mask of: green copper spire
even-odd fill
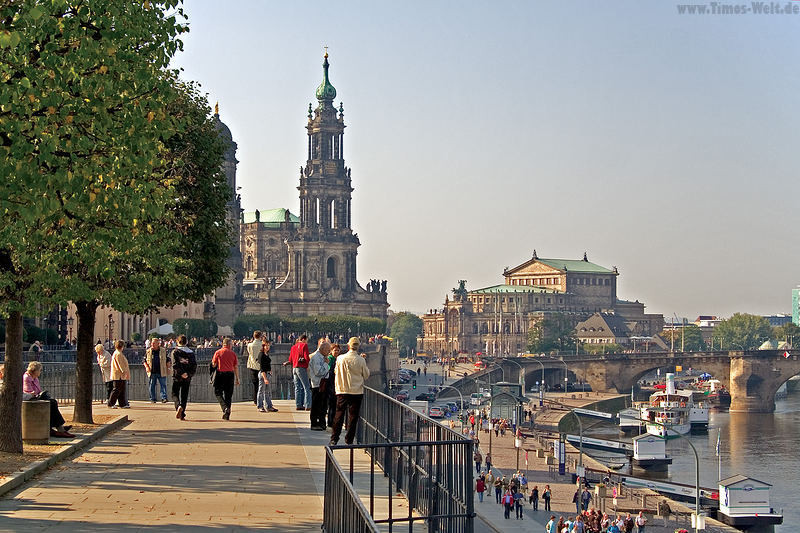
[[[336,90],[329,81],[329,76],[328,72],[329,66],[327,51],[324,56],[323,69],[324,69],[322,82],[316,90],[316,97],[320,103],[332,103],[336,96]]]

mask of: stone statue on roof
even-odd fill
[[[458,287],[453,289],[452,291],[454,295],[454,301],[465,301],[467,297],[467,291],[465,287],[466,283],[466,280],[458,280]]]

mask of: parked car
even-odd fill
[[[415,399],[418,400],[422,400],[426,401],[431,402],[435,401],[436,397],[437,396],[433,393],[429,392],[424,392],[426,393],[421,393],[416,396]]]
[[[442,409],[442,408],[434,406],[430,408],[429,412],[429,416],[432,418],[442,418],[444,417],[444,413]]]
[[[403,374],[399,374],[398,377],[397,381],[400,383],[402,383],[406,384],[410,382],[411,380],[412,379]]]
[[[408,400],[409,399],[409,395],[408,391],[404,390],[400,390],[394,396],[396,400],[404,402]]]

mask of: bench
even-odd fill
[[[28,400],[22,402],[21,419],[22,417],[22,438],[24,443],[31,444],[45,444],[49,443],[50,431],[50,402],[47,400]]]

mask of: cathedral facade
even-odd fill
[[[575,325],[597,313],[613,316],[624,328],[619,337],[630,338],[636,336],[650,337],[662,331],[664,322],[662,314],[645,314],[645,304],[617,299],[617,278],[619,273],[615,266],[610,269],[590,262],[585,253],[582,260],[539,258],[535,251],[531,259],[513,268],[503,270],[504,283],[475,290],[467,290],[464,280],[452,291],[453,298],[446,296],[443,308],[431,311],[423,316],[423,334],[418,339],[417,350],[433,354],[472,353],[480,352],[495,355],[515,355],[527,350],[529,329],[549,314],[557,313],[568,316]]]
[[[341,102],[338,109],[333,104],[337,91],[330,82],[328,56],[326,52],[323,64],[323,79],[316,91],[317,107],[309,104],[307,124],[307,159],[299,174],[299,217],[284,208],[241,213],[237,196],[232,207],[236,215],[235,226],[239,236],[239,246],[231,251],[230,260],[234,274],[226,286],[218,290],[215,299],[215,318],[220,326],[231,325],[240,314],[272,314],[284,316],[332,315],[336,314],[361,316],[386,319],[388,306],[386,281],[371,280],[366,290],[357,281],[357,252],[360,242],[352,227],[352,191],[351,169],[344,164],[344,110]],[[220,125],[220,132],[234,148],[226,154],[226,165],[233,165],[233,186],[235,190],[235,146],[226,127]]]

